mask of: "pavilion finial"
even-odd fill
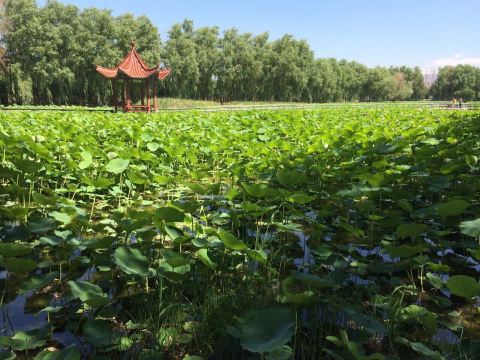
[[[133,40],[131,43],[132,50],[134,47],[135,49],[135,44]]]

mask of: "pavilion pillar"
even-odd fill
[[[145,94],[145,89],[141,84],[140,88],[141,104],[143,107],[145,104],[145,98],[144,100]]]
[[[123,81],[123,109],[124,111],[127,105],[127,87],[126,78],[124,78]]]
[[[117,101],[116,84],[116,79],[112,79],[112,96],[113,104],[115,112],[117,112]]]
[[[130,111],[131,104],[130,95],[130,89],[131,87],[130,80],[128,77],[126,80],[126,107],[127,111]]]
[[[149,85],[149,81],[148,77],[145,81],[146,99],[148,112],[150,112],[151,111],[150,106],[150,90]]]
[[[153,79],[154,85],[154,91],[153,89],[154,95],[153,95],[154,97],[154,110],[156,113],[157,109],[157,83],[158,81],[156,77]]]

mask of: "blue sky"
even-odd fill
[[[333,57],[359,61],[369,66],[382,65],[419,65],[425,69],[436,66],[463,62],[480,65],[480,0],[328,0],[248,0],[238,1],[216,0],[172,0],[168,1],[150,0],[62,0],[62,2],[74,4],[81,8],[92,7],[112,9],[115,16],[128,12],[138,15],[147,15],[158,28],[164,41],[171,25],[186,18],[192,19],[197,27],[218,25],[221,30],[234,27],[243,32],[261,33],[267,30],[273,40],[287,33],[308,41],[317,57]],[[47,0],[38,0],[39,5],[45,4]]]

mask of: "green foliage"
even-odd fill
[[[445,100],[450,100],[453,98],[463,98],[463,100],[480,100],[480,68],[470,65],[458,65],[456,66],[447,66],[440,69],[436,80],[432,87],[431,91],[434,99]]]
[[[243,348],[251,352],[260,353],[271,352],[286,344],[294,334],[294,328],[295,322],[293,312],[289,309],[282,306],[277,308],[271,308],[253,311],[238,319],[239,323],[239,327],[233,327],[229,329],[229,333],[234,337],[238,338]]]
[[[59,113],[1,113],[0,216],[0,266],[5,278],[1,279],[5,311],[15,320],[14,305],[25,299],[25,313],[37,315],[39,332],[21,328],[0,338],[5,356],[15,354],[50,358],[79,357],[75,348],[60,349],[53,335],[68,328],[93,355],[111,358],[181,358],[192,353],[202,357],[243,358],[252,350],[267,359],[309,358],[356,359],[395,358],[397,353],[414,358],[453,358],[460,350],[475,356],[475,346],[465,346],[467,341],[475,342],[477,317],[475,297],[480,295],[476,261],[480,260],[479,242],[480,187],[474,155],[480,151],[480,144],[473,135],[480,131],[478,112],[404,109],[395,107],[378,109],[347,106],[340,109],[321,109],[306,111],[185,112],[157,114]],[[448,330],[463,339],[456,349],[438,343],[438,334]],[[284,52],[293,51],[294,45],[286,38]]]
[[[129,160],[118,158],[109,161],[107,165],[105,167],[105,171],[115,174],[119,174],[126,170],[127,169],[129,164]]]
[[[480,236],[480,219],[476,219],[476,220],[467,221],[463,221],[460,225],[461,232],[469,236],[479,238]]]
[[[159,32],[145,16],[135,17],[129,14],[113,17],[111,11],[94,8],[81,9],[55,1],[49,1],[42,8],[31,0],[7,1],[4,17],[9,26],[0,26],[10,58],[8,67],[4,65],[0,53],[0,86],[3,104],[52,104],[105,105],[110,103],[111,91],[110,83],[96,73],[94,65],[116,66],[129,49],[132,39],[145,62],[151,66],[163,62],[174,70],[171,76],[160,84],[159,94],[180,98],[226,101],[284,101],[325,102],[403,100],[419,100],[425,97],[426,89],[420,69],[406,67],[370,69],[358,63],[332,59],[316,59],[307,42],[287,34],[276,40],[269,40],[268,32],[257,35],[241,33],[236,29],[227,29],[220,36],[218,27],[195,28],[193,22],[188,20],[173,25],[168,32],[168,40],[162,45]],[[455,75],[450,82],[462,82],[453,90],[459,97],[461,93],[465,99],[473,97],[470,87],[474,77],[465,75]],[[88,155],[80,164],[83,168],[89,165]],[[134,90],[132,96],[135,101],[138,91]]]
[[[461,275],[456,275],[449,278],[446,284],[447,288],[450,290],[453,295],[469,298],[476,296],[480,296],[480,283],[474,278],[469,276]]]
[[[144,277],[148,275],[148,259],[142,255],[139,250],[125,247],[118,247],[115,252],[115,259],[117,264],[125,273],[129,274],[142,276]]]

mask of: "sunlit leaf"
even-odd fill
[[[148,268],[149,262],[147,258],[141,254],[139,250],[125,247],[120,247],[115,250],[115,259],[117,264],[125,273],[133,275],[138,275],[144,277],[148,275]]]
[[[116,158],[111,160],[110,160],[108,164],[105,167],[105,171],[116,174],[120,174],[121,173],[127,169],[129,165],[129,160],[124,159],[120,158]]]
[[[449,278],[446,284],[451,293],[458,296],[462,297],[469,298],[476,296],[480,296],[480,283],[474,278],[469,276],[463,275],[456,275]]]
[[[221,240],[226,247],[233,250],[242,250],[247,249],[247,245],[243,242],[230,233],[220,228],[218,231],[218,234]]]
[[[212,261],[208,255],[208,250],[206,249],[199,249],[196,253],[199,259],[201,260],[203,264],[209,268],[209,269],[214,270],[216,269],[218,265]]]
[[[463,221],[460,225],[461,232],[466,235],[477,238],[480,237],[480,218],[475,220],[469,221]]]

